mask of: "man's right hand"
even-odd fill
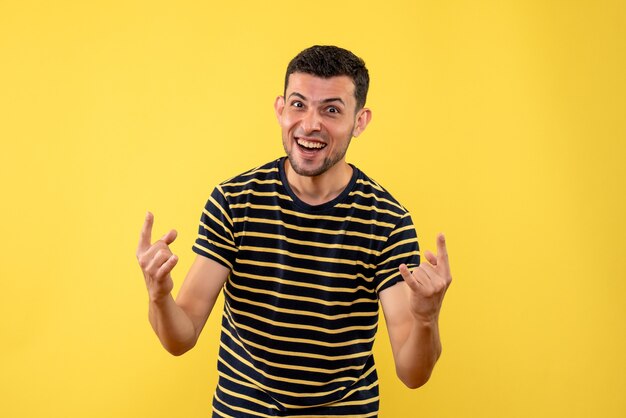
[[[171,292],[173,288],[173,281],[170,273],[178,261],[178,257],[171,252],[169,246],[176,238],[177,234],[176,230],[171,230],[160,239],[152,244],[151,243],[152,228],[154,220],[154,215],[148,211],[143,225],[136,254],[138,261],[144,275],[145,281],[149,294],[151,302],[159,302],[164,300]]]

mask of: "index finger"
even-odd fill
[[[437,247],[438,251],[437,258],[438,262],[437,265],[441,265],[445,266],[446,270],[449,271],[449,263],[445,237],[443,233],[440,233],[437,238]]]
[[[153,214],[151,212],[147,212],[143,226],[140,235],[139,243],[138,248],[138,252],[143,252],[150,248],[151,244],[151,239],[152,229],[154,218]]]

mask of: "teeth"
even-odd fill
[[[298,139],[297,143],[302,146],[306,148],[313,149],[319,149],[323,148],[327,145],[326,144],[319,142],[303,140],[304,139]]]

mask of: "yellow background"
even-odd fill
[[[194,256],[191,250],[201,209],[215,183],[281,155],[280,133],[271,108],[274,98],[282,92],[284,68],[295,53],[312,44],[339,44],[365,58],[373,78],[368,103],[375,117],[365,133],[353,142],[347,158],[385,186],[411,210],[424,248],[433,248],[437,231],[447,234],[454,278],[441,318],[444,353],[428,386],[413,392],[403,388],[394,375],[388,341],[383,328],[376,345],[382,396],[380,417],[626,417],[626,276],[624,266],[626,223],[626,4],[622,1],[408,1],[222,2],[200,1],[1,1],[0,8],[0,173],[2,183],[0,289],[0,417],[208,417],[215,378],[220,303],[195,349],[180,359],[162,350],[147,321],[147,294],[133,253],[146,209],[155,212],[157,235],[177,227],[180,236],[173,247],[181,259],[174,276],[178,287]]]

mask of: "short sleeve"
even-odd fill
[[[419,247],[415,228],[409,213],[406,213],[399,221],[389,236],[382,251],[379,256],[377,266],[376,279],[377,285],[376,290],[380,293],[381,291],[404,280],[399,271],[400,264],[405,263],[410,270],[420,265]]]
[[[237,248],[235,242],[235,236],[233,228],[233,221],[231,216],[228,202],[221,187],[217,186],[211,194],[202,212],[199,224],[197,238],[192,248],[194,252],[198,254],[214,260],[223,265],[231,269],[237,253]]]

